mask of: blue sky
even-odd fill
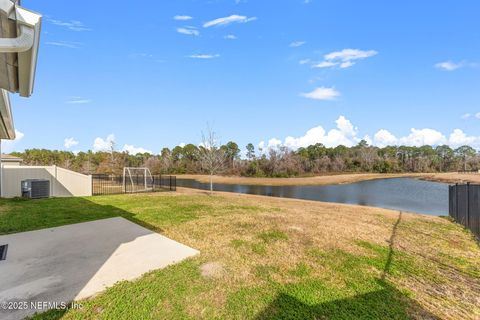
[[[225,142],[233,139],[242,147],[250,142],[264,147],[282,144],[295,148],[317,142],[332,146],[339,144],[353,145],[363,138],[376,145],[395,144],[415,145],[448,143],[453,146],[468,143],[480,149],[480,18],[480,1],[354,1],[288,0],[284,1],[216,0],[145,1],[135,5],[109,1],[84,2],[55,0],[43,1],[24,0],[22,5],[44,15],[41,43],[34,96],[28,99],[11,96],[19,140],[3,143],[7,151],[35,148],[64,149],[73,151],[104,148],[108,139],[114,139],[118,150],[159,152],[163,147],[171,147],[181,143],[199,143],[208,122]]]

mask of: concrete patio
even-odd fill
[[[198,251],[158,234],[120,217],[40,230],[0,236],[0,245],[9,244],[6,260],[0,262],[0,302],[34,302],[68,302],[89,297],[122,280],[132,280],[151,270],[163,268],[199,253]],[[20,319],[41,310],[22,310],[8,311],[0,309],[0,319]]]

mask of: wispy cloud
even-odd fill
[[[69,104],[87,104],[91,102],[92,102],[92,100],[83,98],[81,97],[72,97],[66,102]]]
[[[76,32],[85,31],[91,31],[91,29],[85,26],[81,21],[75,20],[64,21],[60,20],[52,19],[49,18],[48,21],[53,24],[62,27],[64,27],[72,31],[78,31]]]
[[[128,57],[133,58],[153,58],[153,55],[148,53],[133,53],[128,55],[130,56]]]
[[[476,68],[480,67],[480,64],[475,62],[469,62],[464,60],[459,62],[447,61],[437,63],[433,66],[436,68],[445,71],[453,71],[457,70],[461,68]]]
[[[193,17],[186,15],[177,15],[173,17],[174,20],[181,21],[185,21],[193,19]]]
[[[327,87],[319,87],[308,93],[301,93],[300,95],[306,98],[317,100],[333,100],[337,98],[340,94],[338,91],[333,88]]]
[[[45,44],[53,46],[63,47],[67,48],[76,49],[80,48],[83,44],[79,42],[60,41],[49,41],[45,43]]]
[[[337,66],[341,68],[348,68],[354,65],[356,61],[368,58],[374,56],[378,54],[378,52],[374,50],[370,50],[348,49],[342,49],[344,50],[332,52],[324,55],[324,60],[318,63],[313,64],[312,67],[317,68],[329,68]]]
[[[237,39],[237,36],[233,35],[234,34],[231,34],[224,36],[224,39],[233,40]]]
[[[446,71],[452,71],[456,70],[465,66],[465,62],[461,62],[457,63],[450,61],[443,61],[445,62],[440,62],[434,65],[435,68],[440,69]]]
[[[209,21],[205,23],[204,23],[203,27],[206,28],[216,26],[225,26],[234,23],[245,23],[256,20],[258,18],[254,17],[250,17],[238,15],[230,15],[232,16],[224,17],[220,18]]]
[[[295,41],[291,43],[290,43],[289,47],[299,47],[305,44],[307,42],[303,41]]]
[[[70,138],[65,138],[64,141],[64,147],[68,149],[70,149],[70,148],[79,144],[79,142],[72,137]]]
[[[193,27],[181,27],[176,29],[178,33],[184,34],[187,35],[199,36],[200,32]]]
[[[467,113],[461,116],[462,119],[466,120],[472,118],[480,119],[480,112],[478,112],[474,114],[468,113]]]
[[[192,54],[194,55],[190,55],[189,58],[200,59],[211,59],[220,57],[220,55],[218,54]]]

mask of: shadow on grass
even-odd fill
[[[389,240],[389,250],[383,271],[381,277],[375,281],[381,289],[347,298],[338,299],[318,304],[308,304],[291,295],[285,293],[281,293],[261,312],[256,316],[256,320],[282,319],[411,319],[410,312],[415,312],[421,319],[437,319],[439,318],[425,310],[416,302],[390,284],[385,279],[389,272],[393,261],[395,239],[397,235],[397,230],[402,218],[402,212],[400,212],[397,220],[393,226],[391,236]]]
[[[163,230],[158,226],[152,225],[145,221],[137,218],[135,214],[112,205],[98,203],[95,199],[101,199],[94,197],[88,198],[74,197],[69,198],[56,198],[32,200],[19,198],[9,199],[0,199],[0,235],[36,230],[61,226],[115,217],[122,217],[147,228],[154,231],[160,232]],[[116,196],[104,196],[103,198]]]
[[[40,301],[69,303],[94,277],[116,251],[120,247],[132,242],[139,238],[151,235],[155,231],[162,231],[159,227],[137,218],[135,214],[118,207],[107,204],[101,204],[102,199],[88,198],[52,198],[36,200],[16,199],[0,199],[0,244],[9,244],[9,252],[5,261],[1,261],[0,266],[0,301],[27,301],[30,307],[30,302]],[[56,227],[64,226],[93,221],[97,221],[105,226],[104,232],[100,229],[97,236],[86,238],[83,234],[92,235],[87,231],[73,231],[69,238],[65,238],[61,231],[45,230]],[[0,319],[22,319],[33,314],[35,310],[29,308],[25,310],[0,310]],[[124,229],[125,223],[118,224],[119,220],[101,222],[105,219],[121,217],[149,229],[139,228]],[[37,317],[43,319],[61,319],[68,310],[51,310]],[[60,240],[48,240],[49,236],[42,237],[37,243],[27,243],[26,238],[37,239],[42,232],[60,234]],[[49,278],[43,287],[34,284]],[[104,198],[108,202],[115,200]],[[27,288],[31,283],[32,289]],[[34,231],[26,234],[25,231]]]

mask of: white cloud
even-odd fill
[[[447,143],[446,137],[440,132],[436,130],[428,128],[422,129],[418,129],[412,128],[410,133],[408,136],[400,138],[398,142],[401,145],[413,146],[434,145],[438,145]]]
[[[340,116],[336,121],[337,129],[332,129],[327,132],[321,125],[308,130],[302,137],[294,137],[290,136],[286,137],[283,143],[279,140],[274,138],[269,140],[268,144],[266,144],[262,141],[259,146],[263,146],[263,149],[277,148],[280,146],[284,146],[290,149],[295,150],[301,147],[306,147],[317,143],[321,143],[328,147],[334,147],[339,145],[352,146],[361,140],[357,138],[358,130],[350,121],[343,116]]]
[[[309,59],[303,59],[299,61],[299,65],[300,63],[301,65],[310,63],[312,61]]]
[[[81,97],[72,97],[66,102],[69,104],[87,104],[91,102],[92,102],[92,100],[83,98]]]
[[[363,51],[364,50],[354,49],[343,49],[343,50],[327,54],[324,56],[326,60],[334,60],[349,61],[368,58],[377,54],[377,51],[373,50]]]
[[[49,41],[45,43],[48,45],[60,47],[63,47],[72,49],[76,49],[80,48],[83,44],[79,42],[58,41]]]
[[[461,118],[462,119],[468,119],[473,115],[469,113],[466,113],[462,115]],[[479,115],[480,117],[480,112]]]
[[[23,139],[25,135],[21,132],[15,129],[15,133],[16,137],[14,140],[0,140],[1,144],[1,149],[2,153],[9,153],[15,151],[15,146]]]
[[[59,26],[64,27],[72,31],[91,31],[91,29],[86,27],[81,21],[75,20],[64,21],[53,19],[48,19],[49,22],[55,25]]]
[[[264,151],[265,149],[265,143],[264,141],[260,141],[257,146],[260,151]]]
[[[478,119],[480,119],[480,112],[479,112],[475,114],[475,117]]]
[[[237,37],[235,35],[231,34],[224,36],[224,39],[233,40],[237,39]]]
[[[396,145],[398,141],[396,137],[387,130],[383,129],[382,129],[375,133],[373,140],[373,144],[379,147],[385,147],[391,145]]]
[[[321,87],[317,88],[311,92],[307,93],[302,93],[301,96],[312,99],[319,100],[333,100],[339,96],[340,96],[340,93],[333,88],[324,87]]]
[[[250,17],[238,15],[230,15],[232,16],[224,17],[220,18],[209,21],[205,23],[204,23],[203,27],[206,28],[214,26],[222,26],[228,25],[232,23],[245,23],[256,20],[258,18],[254,17]]]
[[[454,147],[458,147],[464,145],[469,145],[476,148],[480,147],[480,137],[468,136],[460,129],[454,129],[454,131],[450,134],[448,144]]]
[[[173,17],[174,20],[181,21],[185,21],[193,19],[193,17],[186,15],[177,15]]]
[[[354,65],[355,64],[351,61],[347,61],[342,63],[341,63],[339,67],[343,69],[346,68],[348,68]]]
[[[447,139],[445,135],[438,131],[433,129],[418,129],[412,128],[411,132],[408,136],[397,138],[387,130],[384,129],[380,130],[375,134],[373,144],[379,147],[384,147],[388,145],[402,145],[419,147],[425,145],[429,145],[434,146],[446,144],[454,148],[464,145],[469,145],[478,149],[480,148],[480,137],[466,135],[461,129],[454,129]]]
[[[79,144],[79,142],[72,137],[70,138],[65,138],[64,141],[64,147],[68,149],[70,149],[70,148]]]
[[[337,127],[327,131],[320,125],[310,129],[302,136],[296,137],[288,136],[282,141],[276,138],[272,138],[266,143],[262,140],[257,146],[262,149],[264,153],[273,148],[278,148],[282,146],[295,150],[301,147],[306,147],[317,143],[321,143],[328,147],[335,147],[339,145],[343,145],[350,147],[359,143],[362,139],[366,140],[368,144],[380,147],[400,145],[413,146],[417,146],[430,145],[434,146],[446,144],[454,148],[464,145],[469,145],[480,150],[480,136],[470,136],[459,129],[455,129],[448,137],[437,130],[427,128],[421,129],[412,128],[407,136],[397,138],[389,131],[383,128],[373,135],[373,140],[368,134],[360,138],[358,128],[353,125],[345,116],[340,116],[335,122]]]
[[[218,54],[194,54],[189,56],[190,58],[199,59],[211,59],[220,57],[220,55]]]
[[[123,151],[125,151],[132,155],[135,155],[139,153],[147,153],[152,154],[154,153],[150,150],[140,147],[136,147],[132,145],[125,144],[122,150]]]
[[[324,60],[316,64],[312,65],[312,67],[317,68],[324,68],[338,66],[341,68],[348,68],[354,65],[356,61],[368,58],[374,56],[378,54],[378,52],[374,50],[370,50],[348,49],[342,49],[344,50],[332,52],[324,55]]]
[[[330,61],[323,61],[321,62],[316,64],[312,67],[319,68],[327,68],[332,67],[338,65],[338,63]]]
[[[100,137],[98,137],[94,140],[93,149],[94,152],[105,151],[111,151],[111,146],[115,144],[115,138],[114,134],[110,134],[104,139]]]
[[[451,61],[444,61],[446,62],[441,62],[434,65],[436,68],[441,69],[445,71],[453,71],[458,69],[464,66],[464,64],[463,62],[457,63],[455,63]]]
[[[178,28],[176,29],[178,33],[189,35],[199,36],[200,32],[194,28],[192,27],[181,27],[183,28]]]
[[[293,47],[299,47],[305,44],[307,42],[303,41],[295,41],[289,44],[291,45],[288,46]]]

